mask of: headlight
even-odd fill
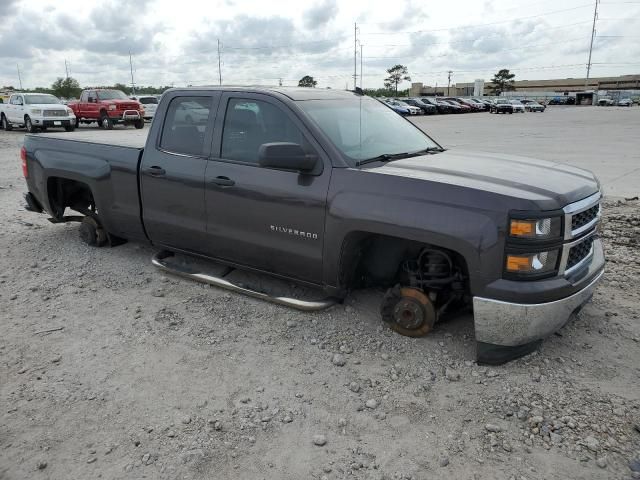
[[[110,104],[108,107],[109,110],[116,110],[116,108],[117,108],[115,104]]]
[[[561,217],[554,217],[550,218],[530,219],[512,219],[510,222],[509,234],[511,237],[527,239],[537,239],[541,240],[557,238],[561,237]]]
[[[68,108],[65,110],[67,111],[67,115],[70,116],[74,116],[74,113],[72,109]]]
[[[42,114],[42,110],[40,109],[32,109],[29,111],[33,114],[37,114],[36,115]]]
[[[559,249],[534,253],[509,253],[506,257],[506,270],[508,273],[523,274],[544,274],[552,272],[556,269],[559,251]]]

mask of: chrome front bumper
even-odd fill
[[[597,267],[597,273],[582,289],[565,298],[545,303],[525,304],[507,302],[488,298],[473,297],[473,305],[476,341],[499,346],[512,347],[528,344],[542,339],[557,331],[565,325],[574,311],[589,301],[596,287],[604,272],[604,258],[601,241],[596,239],[591,267]]]

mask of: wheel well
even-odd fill
[[[102,114],[108,115],[108,113],[106,109],[102,108],[99,113],[100,113],[100,116],[104,115]]]
[[[349,234],[343,243],[340,270],[340,286],[345,290],[350,290],[361,287],[389,287],[403,282],[406,272],[403,272],[402,266],[404,262],[415,260],[426,249],[442,252],[451,259],[454,268],[458,270],[464,277],[468,278],[468,268],[464,257],[459,253],[444,247],[391,236],[362,232],[354,232]]]
[[[67,207],[85,215],[91,215],[96,213],[96,208],[93,195],[89,186],[83,182],[57,177],[50,177],[47,181],[47,188],[49,203],[56,219],[62,218]]]

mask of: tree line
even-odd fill
[[[409,89],[399,90],[399,85],[405,81],[411,81],[407,67],[403,65],[399,64],[387,69],[388,76],[384,80],[384,88],[372,89],[364,89],[365,94],[378,97],[387,97],[391,96],[400,97],[409,95]],[[499,96],[503,92],[515,90],[515,74],[511,73],[508,69],[501,69],[494,75],[488,88],[492,95]],[[305,75],[298,82],[298,87],[316,87],[318,82],[310,75]]]
[[[82,90],[88,88],[113,89],[122,91],[127,95],[131,95],[134,93],[131,87],[121,83],[116,83],[113,85],[81,87],[78,81],[72,77],[58,77],[50,87],[37,87],[33,89],[24,89],[20,91],[26,92],[43,93],[51,94],[57,97],[67,99],[78,98]],[[135,87],[135,94],[161,94],[172,86],[167,86],[156,87],[150,86]],[[16,90],[14,86],[6,86],[1,89],[9,92]]]
[[[399,85],[405,81],[411,81],[407,67],[399,64],[387,69],[388,76],[384,80],[384,88],[372,89],[364,89],[365,94],[372,96],[393,96],[400,97],[409,95],[409,89],[399,90]],[[58,77],[50,88],[42,87],[22,90],[26,92],[47,93],[66,99],[78,98],[83,88],[74,77]],[[514,82],[515,74],[510,73],[509,69],[501,69],[494,76],[488,88],[493,95],[499,96],[502,92],[515,90]],[[172,87],[168,86],[157,87],[149,86],[135,88],[136,94],[160,94]],[[116,83],[110,86],[93,86],[84,88],[101,88],[121,90],[127,95],[132,95],[134,91],[131,87],[121,83]],[[305,75],[298,82],[299,87],[315,88],[318,82],[311,75]],[[5,86],[2,90],[9,91],[16,90],[13,86]]]

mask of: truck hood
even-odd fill
[[[531,201],[541,210],[551,210],[560,208],[591,195],[599,190],[599,182],[591,172],[564,164],[514,155],[461,150],[445,151],[445,152],[393,161],[371,170],[372,172],[454,185]]]

